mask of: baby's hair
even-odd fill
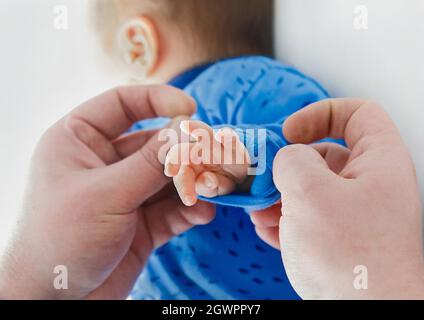
[[[115,35],[120,25],[127,19],[133,17],[138,13],[162,17],[174,23],[182,31],[192,35],[193,49],[206,58],[211,60],[234,56],[259,54],[260,55],[273,56],[273,0],[97,0],[94,9],[96,26],[101,32],[103,44],[110,49],[114,48]]]

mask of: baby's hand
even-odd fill
[[[203,122],[190,120],[181,123],[181,130],[191,138],[190,142],[177,144],[170,149],[167,155],[165,165],[165,174],[170,177],[173,177],[175,186],[183,203],[188,206],[194,205],[197,201],[197,195],[210,198],[231,193],[247,179],[250,162],[249,155],[245,147],[240,140],[238,135],[231,128],[225,128],[221,129],[216,132],[209,126]]]

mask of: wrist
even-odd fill
[[[0,299],[13,300],[42,300],[55,299],[55,294],[53,286],[53,282],[51,282],[51,287],[49,290],[48,285],[49,281],[43,281],[43,275],[36,272],[34,270],[40,262],[30,263],[23,261],[22,257],[15,254],[5,253],[0,260]]]

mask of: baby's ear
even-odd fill
[[[146,16],[142,15],[128,21],[122,26],[118,36],[118,41],[119,51],[126,64],[132,68],[135,76],[139,80],[144,80],[153,74],[159,62],[159,36],[154,21]]]

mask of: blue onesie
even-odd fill
[[[254,177],[250,194],[233,194],[212,199],[202,199],[217,204],[217,217],[210,225],[196,227],[180,236],[176,237],[153,253],[135,286],[131,295],[133,299],[299,299],[291,286],[283,269],[280,252],[267,245],[258,238],[248,214],[249,211],[266,208],[274,204],[281,197],[272,182],[272,165],[274,157],[280,148],[288,144],[282,134],[281,126],[287,117],[305,106],[328,97],[327,92],[316,82],[295,69],[265,57],[241,57],[193,68],[169,83],[184,90],[197,101],[198,107],[196,118],[216,128],[226,126],[242,129],[266,129],[266,146],[256,145],[254,149],[260,155],[259,148],[266,147],[265,173]],[[163,125],[165,119],[139,122],[132,130],[139,130]],[[254,130],[252,136],[246,135],[244,139],[246,143],[250,140],[254,141]]]

